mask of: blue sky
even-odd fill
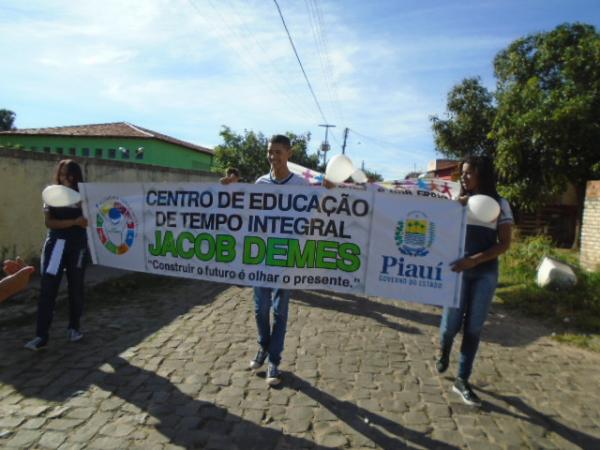
[[[219,132],[223,124],[239,132],[245,129],[271,134],[280,132],[313,133],[310,150],[314,152],[324,137],[323,120],[305,82],[272,0],[78,0],[26,1],[0,0],[0,58],[3,62],[0,89],[0,107],[16,111],[18,128],[57,126],[125,121],[211,148],[221,142]],[[578,21],[600,26],[600,2],[596,0],[505,0],[487,1],[419,0],[279,0],[286,22],[327,121],[337,126],[332,131],[330,156],[340,152],[344,127],[351,128],[346,151],[358,167],[362,162],[388,179],[403,177],[409,170],[423,170],[436,157],[429,117],[444,114],[447,92],[464,78],[480,75],[485,85],[494,89],[492,61],[496,53],[520,36],[550,30],[561,23]]]

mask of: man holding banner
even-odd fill
[[[266,380],[269,385],[276,385],[280,383],[281,377],[278,367],[281,361],[281,354],[283,350],[287,323],[290,292],[288,289],[254,286],[255,315],[257,326],[259,348],[255,357],[250,364],[252,370],[260,368],[268,357],[269,361]],[[258,178],[255,184],[298,185],[309,185],[308,181],[300,176],[289,171],[287,163],[292,153],[291,143],[289,138],[283,135],[274,135],[269,142],[267,155],[271,168],[269,173]],[[273,326],[270,325],[270,311],[273,307]]]
[[[376,189],[337,189],[330,191],[309,187],[305,176],[293,175],[286,163],[293,152],[286,137],[275,137],[269,146],[268,154],[271,170],[254,184],[186,183],[87,183],[81,185],[83,207],[92,224],[87,230],[92,259],[96,264],[150,273],[256,287],[254,298],[260,350],[252,362],[251,368],[259,368],[269,359],[268,383],[273,385],[281,381],[278,369],[285,340],[290,289],[321,290],[377,296],[454,307],[458,305],[461,274],[452,271],[450,264],[463,254],[465,208],[458,203],[413,190],[383,191]],[[275,313],[273,327],[270,322],[271,307]]]

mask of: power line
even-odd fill
[[[288,37],[293,50],[300,67],[308,86],[313,98],[322,117],[326,124],[328,123],[310,82],[303,66],[288,28],[277,0],[273,0],[277,9]]]
[[[273,71],[268,70],[267,74],[282,94],[290,100],[291,100],[291,104],[297,107],[299,106],[303,113],[311,117],[313,113],[309,105],[304,102],[304,97],[300,98],[296,91],[288,78],[279,76],[279,71],[275,72],[277,75],[277,80],[275,79]],[[239,24],[242,30],[264,54],[268,54],[269,50],[263,46],[252,31],[248,27],[243,19],[239,19]],[[237,18],[239,18],[238,12],[235,7],[231,2],[231,0],[226,0],[230,7],[230,14]],[[278,80],[283,80],[288,86],[290,92],[286,91],[284,86],[279,86]],[[247,42],[247,39],[241,39],[240,42]],[[264,73],[264,68],[261,67],[260,73]],[[233,28],[227,23],[227,28]],[[211,6],[216,10],[214,6],[211,1]]]
[[[309,0],[309,2],[312,6],[311,11],[315,18],[316,28],[321,50],[320,55],[325,55],[325,70],[326,80],[329,91],[330,98],[333,108],[341,122],[345,122],[345,120],[339,99],[337,84],[333,75],[333,73],[328,44],[326,29],[323,25],[324,21],[322,11],[317,0]],[[333,91],[333,99],[331,94]]]
[[[291,97],[283,86],[274,79],[271,72],[260,69],[254,60],[247,56],[251,47],[246,43],[247,39],[240,35],[234,26],[231,25],[211,0],[208,0],[209,5],[218,16],[222,26],[215,26],[215,22],[208,20],[205,16],[205,12],[200,9],[193,0],[188,0],[191,6],[197,11],[200,18],[214,29],[226,45],[237,54],[239,62],[249,70],[261,81],[263,85],[269,88],[273,94],[282,96],[286,98],[290,104],[302,110],[303,113],[312,114],[308,111],[309,105],[306,105]]]
[[[384,148],[394,148],[398,152],[413,156],[417,155],[421,152],[409,151],[402,149],[403,145],[396,143],[389,142],[381,139],[376,138],[360,133],[353,129],[349,129],[349,131],[365,140],[369,141],[378,146]]]
[[[305,0],[305,3],[308,15],[310,25],[319,61],[325,87],[327,91],[330,106],[332,111],[337,114],[339,120],[342,118],[338,112],[337,106],[334,102],[332,91],[330,72],[326,60],[327,55],[326,54],[327,50],[324,45],[323,33],[315,10],[316,4],[309,0]]]

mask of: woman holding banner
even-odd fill
[[[84,277],[87,255],[87,240],[86,229],[88,222],[82,213],[81,205],[79,203],[63,207],[54,207],[44,204],[45,224],[49,231],[44,245],[40,267],[41,273],[41,290],[38,305],[36,337],[26,344],[25,348],[36,351],[46,346],[49,339],[49,331],[53,316],[56,299],[64,268],[66,270],[68,285],[69,311],[69,323],[67,333],[67,338],[71,343],[79,340],[84,336],[80,331],[80,319],[83,309]],[[78,192],[78,184],[83,182],[81,167],[75,161],[66,159],[59,162],[54,177],[55,184],[63,185]]]
[[[511,241],[511,229],[513,222],[513,216],[508,202],[499,196],[496,189],[496,180],[492,160],[482,157],[470,157],[461,164],[461,189],[459,201],[465,205],[472,195],[484,195],[494,198],[500,205],[500,215],[488,223],[469,217],[467,225],[464,257],[452,263],[452,271],[463,272],[463,276],[460,303],[457,308],[445,307],[440,326],[440,354],[435,366],[439,374],[447,371],[452,345],[456,335],[463,327],[463,336],[460,352],[459,371],[452,390],[460,395],[463,401],[469,405],[480,406],[481,402],[470,386],[469,379],[480,340],[480,335],[497,286],[498,276],[498,257],[509,249]]]

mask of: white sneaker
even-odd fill
[[[266,376],[266,381],[269,386],[273,386],[278,385],[281,381],[281,372],[279,371],[277,366],[271,363],[269,363]]]
[[[47,342],[43,342],[45,341],[40,337],[35,337],[35,338],[25,344],[24,347],[25,348],[32,351],[37,351],[41,349],[47,345]]]
[[[76,342],[82,339],[83,338],[83,334],[77,330],[69,328],[67,332],[67,338],[69,342]]]

